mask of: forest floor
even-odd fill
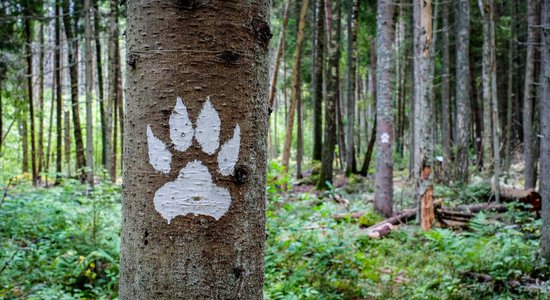
[[[297,181],[281,173],[282,169],[275,163],[271,163],[268,177],[267,230],[265,299],[550,299],[550,268],[538,255],[541,222],[534,213],[522,210],[521,204],[510,203],[505,213],[481,212],[469,221],[467,229],[457,230],[438,228],[423,233],[414,221],[401,226],[383,238],[370,238],[363,229],[384,219],[372,210],[373,188],[372,179],[353,176],[348,179],[338,174],[331,190],[321,192],[313,190],[314,175],[307,171],[305,179]],[[103,183],[98,184],[89,198],[86,186],[70,179],[57,187],[36,189],[29,186],[24,176],[16,179],[0,195],[0,299],[113,299],[117,296],[120,222],[120,186]],[[486,202],[491,192],[489,183],[475,178],[470,186],[436,184],[435,197],[442,199],[445,206]],[[397,211],[413,207],[412,187],[407,178],[407,171],[395,172],[395,206]],[[520,177],[511,173],[504,180],[513,185]]]

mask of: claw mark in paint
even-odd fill
[[[179,173],[175,180],[166,184],[156,191],[154,198],[154,207],[169,224],[178,215],[184,216],[188,214],[210,216],[218,220],[228,211],[232,200],[229,191],[225,188],[216,185],[212,180],[212,175],[206,166],[199,160],[195,160],[188,163]],[[178,97],[169,121],[170,129],[170,138],[176,151],[185,152],[191,145],[194,136],[203,151],[211,156],[219,150],[217,154],[218,172],[224,176],[234,175],[234,168],[238,160],[240,148],[240,128],[238,123],[234,129],[233,136],[220,147],[219,137],[221,125],[219,115],[208,97],[196,121],[196,127],[194,128],[182,99]],[[170,172],[170,165],[172,156],[166,145],[159,139],[155,137],[150,125],[147,126],[149,162],[155,170],[166,174]]]
[[[385,132],[381,135],[380,139],[381,137],[381,142],[384,143],[389,143],[390,135],[388,133]]]

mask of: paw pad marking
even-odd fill
[[[188,163],[179,173],[175,180],[166,184],[156,191],[154,198],[154,207],[169,224],[178,215],[184,216],[188,214],[212,216],[218,221],[228,210],[232,200],[228,190],[213,183],[211,174],[207,167],[199,160],[195,160]],[[170,129],[170,138],[176,151],[185,152],[192,144],[193,136],[197,141],[203,152],[213,156],[219,148],[217,156],[218,172],[224,176],[234,175],[234,167],[237,162],[240,149],[240,126],[236,125],[232,137],[220,147],[219,137],[221,125],[219,115],[208,97],[199,115],[194,128],[182,99],[178,97],[169,121]],[[155,137],[150,125],[147,124],[147,135],[149,162],[156,171],[167,174],[171,171],[172,155],[164,142]]]

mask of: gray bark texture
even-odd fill
[[[395,6],[391,1],[379,0],[377,6],[377,82],[376,110],[377,128],[376,137],[377,145],[374,206],[377,211],[387,217],[391,216],[393,211],[393,162],[392,158],[393,130],[392,80],[393,73],[392,60],[393,54],[392,47],[392,43],[394,39],[394,26],[393,17]]]
[[[126,108],[123,155],[123,213],[121,251],[120,299],[263,299],[265,219],[265,192],[268,122],[268,79],[267,50],[271,36],[269,25],[270,2],[258,0],[248,1],[162,1],[132,0],[127,2],[126,59],[127,67]],[[213,183],[228,190],[232,200],[228,210],[218,221],[209,216],[189,214],[175,217],[169,225],[154,208],[154,197],[157,190],[176,177],[182,168],[195,160],[200,160],[212,176]],[[208,96],[221,121],[220,144],[230,140],[238,123],[240,127],[240,150],[233,176],[219,175],[216,155],[204,154],[195,137],[189,149],[180,153],[171,146],[168,122],[178,96],[182,97],[193,127]],[[172,154],[171,171],[166,175],[156,172],[149,162],[147,129],[148,123],[157,138],[165,143]]]
[[[469,149],[469,136],[470,114],[469,104],[470,94],[469,48],[470,22],[470,5],[468,0],[458,0],[456,3],[456,16],[460,16],[455,19],[456,33],[456,104],[457,108],[456,117],[457,132],[456,149],[456,179],[464,183],[468,183]]]
[[[492,134],[491,105],[492,94],[491,81],[492,53],[491,49],[490,10],[491,7],[489,1],[485,0],[478,0],[478,4],[482,18],[483,36],[482,65],[482,80],[483,126],[482,146],[483,164],[483,170],[486,177],[491,172],[493,156],[492,155],[492,147],[491,138]]]
[[[355,105],[357,99],[355,99],[355,86],[356,70],[355,66],[357,58],[357,40],[359,5],[358,0],[351,0],[349,4],[350,6],[348,28],[348,70],[347,93],[347,109],[346,144],[347,146],[345,156],[346,167],[345,172],[348,177],[352,172],[356,172],[355,149],[354,137],[355,127]]]
[[[315,34],[313,51],[314,55],[312,78],[313,91],[312,95],[314,106],[313,119],[313,152],[312,159],[316,161],[321,161],[322,158],[323,140],[322,134],[323,130],[322,124],[323,120],[323,83],[324,61],[324,48],[325,44],[324,39],[324,23],[325,21],[323,0],[315,0],[316,5],[316,22],[314,30]]]
[[[541,97],[541,137],[540,188],[540,192],[542,199],[542,216],[543,220],[542,233],[542,242],[541,240],[542,249],[541,254],[546,260],[550,260],[550,0],[543,0],[541,5],[542,9],[541,28],[542,26],[542,50],[541,55],[542,63],[541,86],[542,84]]]
[[[525,67],[525,77],[523,103],[523,120],[524,150],[524,155],[525,167],[524,171],[525,181],[524,185],[525,189],[534,188],[536,183],[535,166],[536,163],[534,147],[535,140],[534,142],[533,109],[533,105],[535,89],[534,83],[535,79],[535,73],[536,31],[535,27],[536,23],[536,0],[526,0],[527,12],[527,45]]]
[[[442,179],[446,182],[448,182],[450,178],[451,146],[450,107],[450,68],[449,35],[450,28],[449,19],[449,8],[450,4],[447,2],[442,2],[442,38],[443,46],[442,53],[443,51],[442,64],[441,101],[442,105],[441,120],[441,126],[443,145]]]

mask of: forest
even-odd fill
[[[0,5],[0,299],[527,299],[550,299],[550,0],[22,0],[1,0]]]

